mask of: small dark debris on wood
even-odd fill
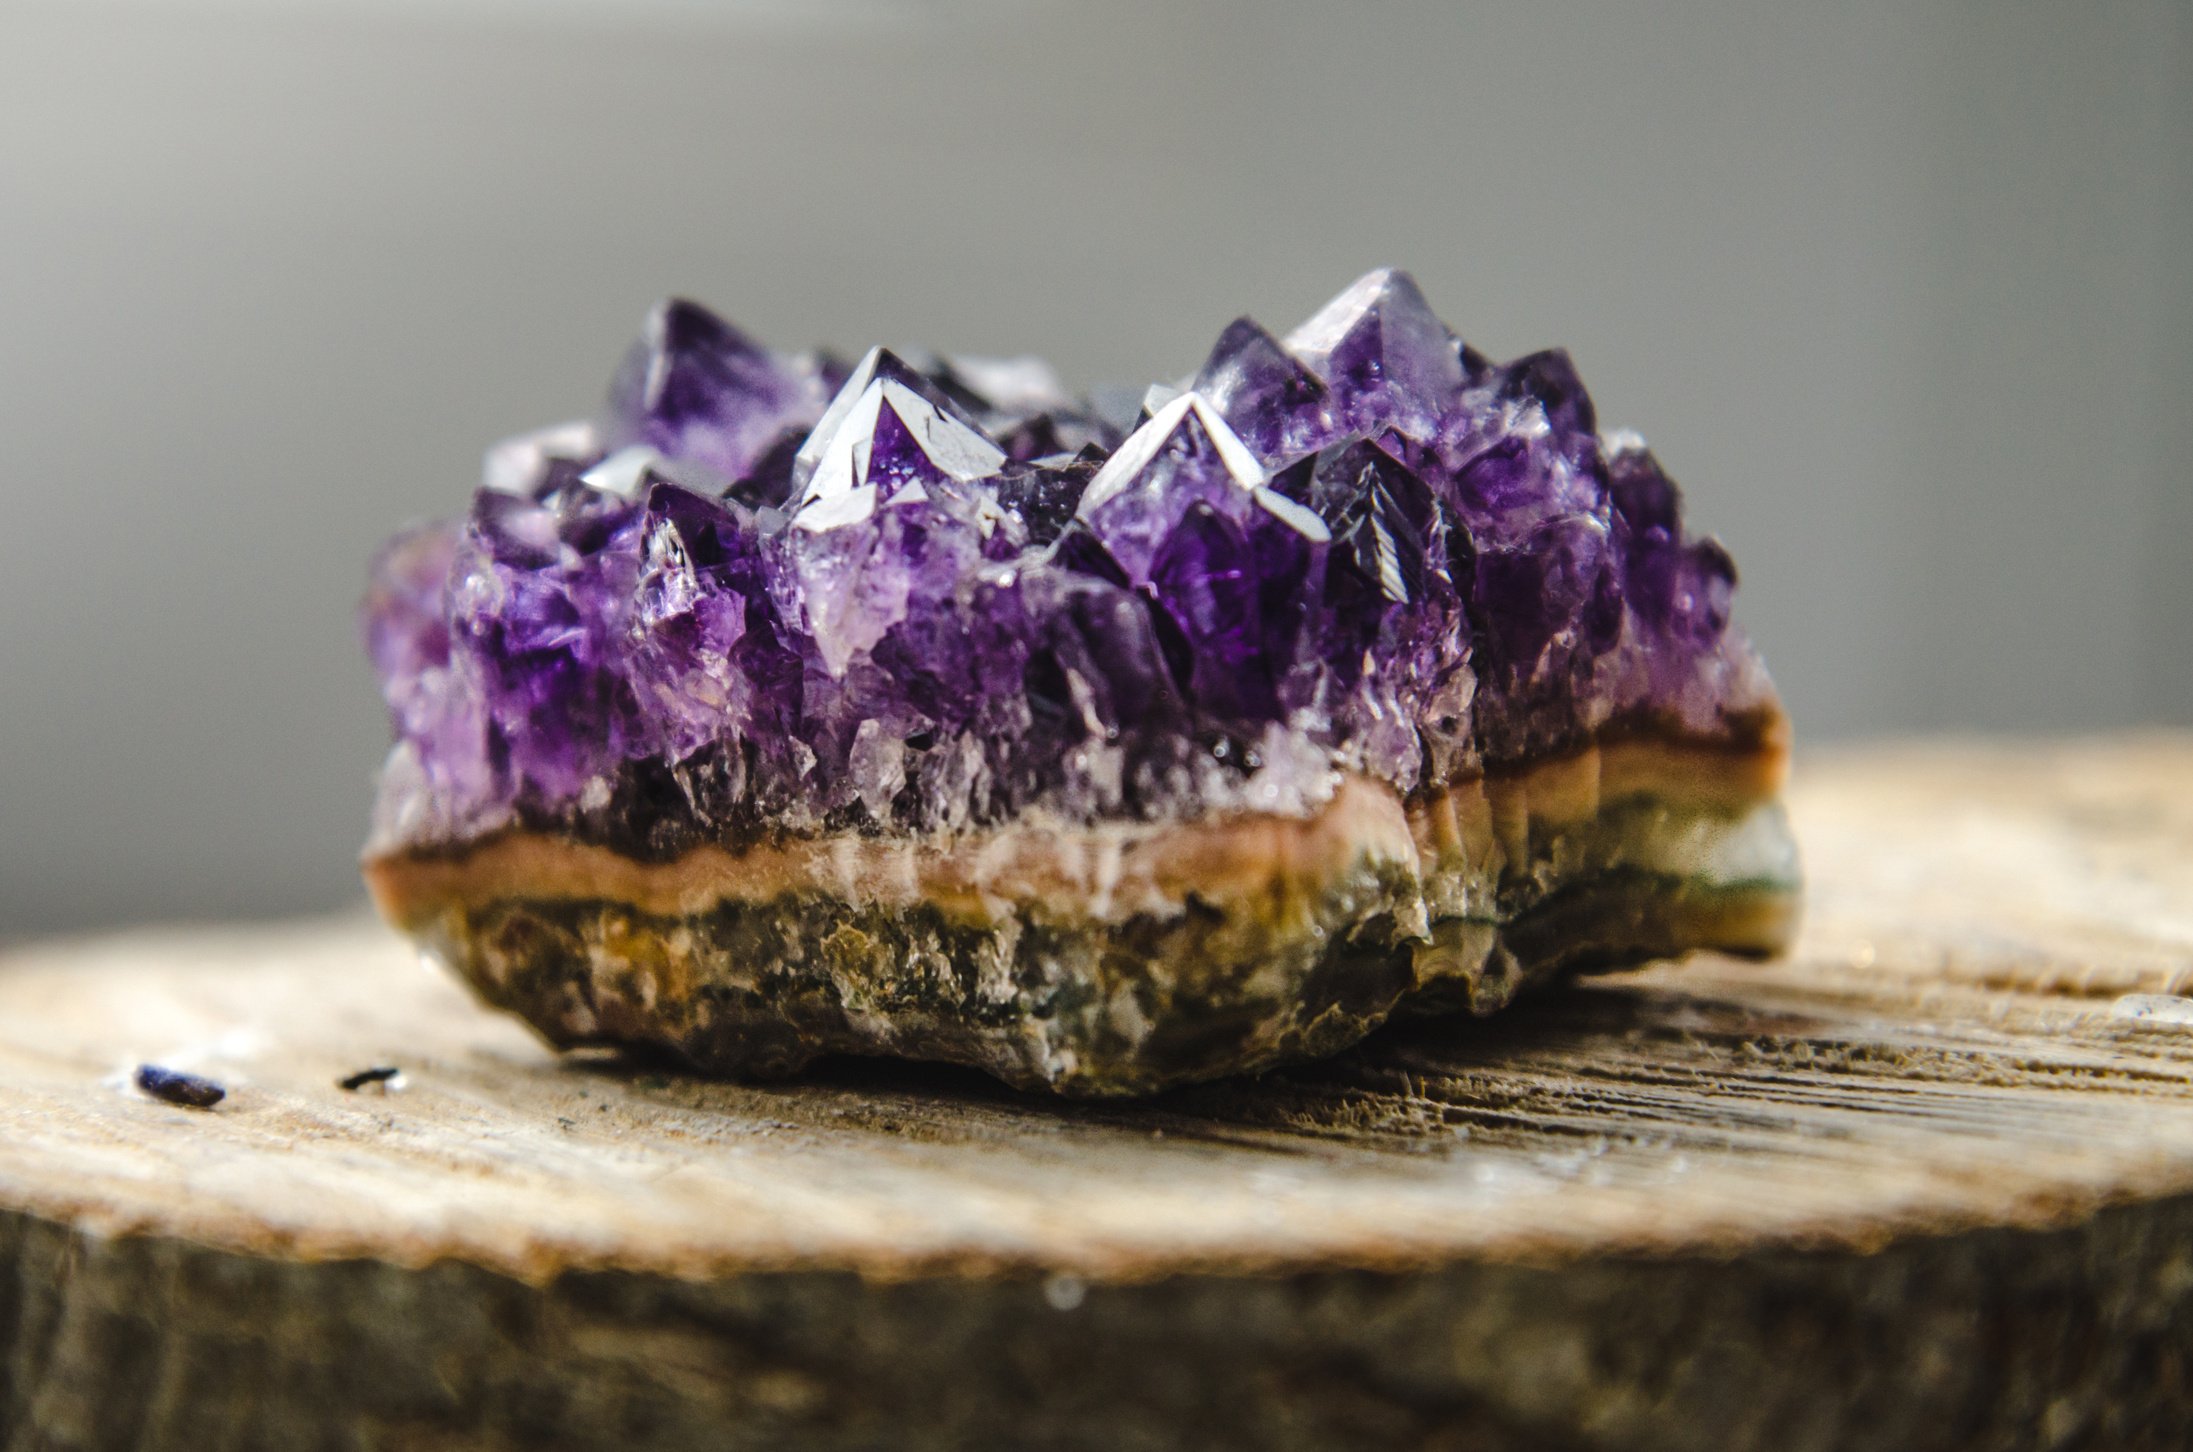
[[[227,1092],[223,1086],[208,1078],[151,1064],[141,1064],[135,1071],[134,1082],[141,1091],[164,1102],[202,1110],[211,1109],[225,1098]]]
[[[395,1065],[377,1065],[358,1070],[338,1080],[338,1086],[345,1091],[357,1092],[369,1086],[376,1086],[385,1091],[401,1087],[402,1069]]]

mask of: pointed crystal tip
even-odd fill
[[[1369,272],[1283,338],[1245,317],[1225,327],[1193,377],[1077,399],[1040,360],[943,358],[872,348],[856,362],[772,352],[699,304],[673,299],[651,311],[597,418],[522,435],[491,448],[469,518],[404,536],[375,563],[366,634],[397,737],[382,821],[448,834],[530,813],[569,821],[674,791],[702,822],[768,822],[796,832],[849,821],[935,831],[1039,807],[1073,816],[1182,814],[1224,804],[1271,753],[1379,774],[1402,789],[1638,721],[1707,735],[1773,703],[1763,669],[1729,618],[1736,570],[1720,545],[1685,534],[1678,490],[1636,435],[1600,436],[1592,401],[1567,354],[1548,350],[1501,365],[1462,345],[1403,271]]]

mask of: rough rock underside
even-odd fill
[[[1133,395],[1073,399],[1042,363],[869,353],[858,362],[770,353],[694,303],[663,304],[618,372],[601,415],[498,444],[467,516],[400,534],[376,560],[364,621],[397,739],[382,776],[366,871],[385,912],[557,1042],[648,1043],[725,1073],[785,1073],[824,1051],[887,1053],[976,1064],[1022,1086],[1123,1093],[1334,1051],[1401,1010],[1494,1009],[1530,978],[1707,947],[1770,953],[1787,937],[1797,878],[1777,799],[1787,734],[1770,682],[1728,613],[1736,571],[1718,543],[1685,535],[1676,488],[1636,435],[1605,435],[1565,353],[1495,364],[1454,338],[1404,273],[1366,276],[1284,339],[1238,320],[1192,376]]]

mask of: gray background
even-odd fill
[[[769,342],[1047,352],[1079,383],[1177,375],[1243,310],[1284,328],[1371,265],[1406,265],[1457,329],[1493,354],[1570,346],[1610,423],[1642,428],[1745,567],[1739,612],[1766,650],[1806,740],[1947,728],[2061,731],[2193,718],[2193,493],[2182,438],[2193,371],[2193,13],[2176,4],[1549,5],[832,3],[39,5],[0,3],[0,936],[127,919],[291,912],[346,903],[383,724],[351,623],[365,557],[395,523],[461,506],[488,439],[588,409],[647,303],[669,290],[709,299]]]

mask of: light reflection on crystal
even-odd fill
[[[1773,699],[1757,657],[1728,620],[1735,570],[1719,544],[1683,532],[1677,489],[1636,434],[1599,435],[1591,401],[1564,352],[1493,364],[1454,339],[1405,273],[1369,273],[1282,340],[1245,318],[1227,327],[1194,378],[1076,401],[1038,359],[932,359],[873,349],[856,364],[768,352],[695,303],[664,303],[619,371],[600,422],[558,426],[496,445],[468,520],[399,536],[376,561],[364,615],[398,743],[383,774],[378,832],[393,840],[454,840],[519,815],[609,813],[644,781],[663,780],[701,823],[758,820],[795,832],[858,820],[897,830],[950,830],[1039,807],[1068,817],[1176,816],[1223,808],[1309,811],[1350,768],[1409,787],[1569,744],[1626,717],[1705,735]]]
[[[484,488],[510,494],[531,495],[547,482],[553,465],[560,463],[583,467],[602,457],[598,430],[591,420],[577,420],[507,438],[490,447],[484,459],[482,483]]]

